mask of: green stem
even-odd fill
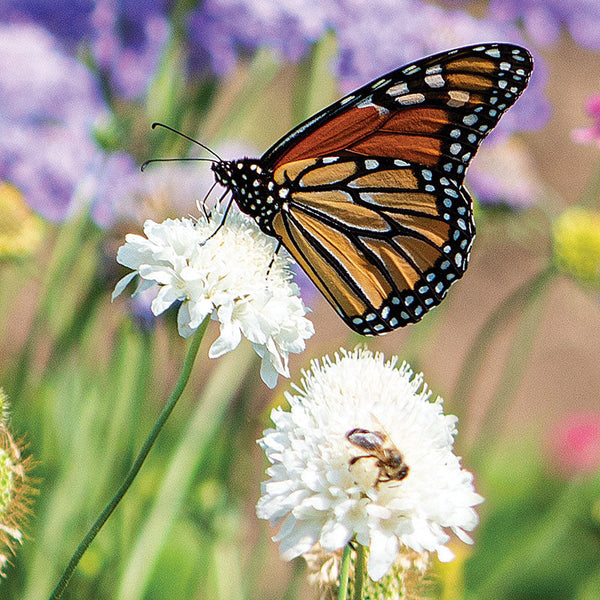
[[[535,295],[537,290],[542,289],[555,273],[554,265],[550,264],[518,287],[496,307],[479,330],[472,344],[463,361],[452,397],[454,402],[453,411],[460,415],[464,413],[476,383],[477,376],[491,346],[491,341],[502,325],[512,318],[516,312],[531,294]]]
[[[208,316],[198,329],[193,338],[176,385],[173,391],[133,464],[125,479],[114,496],[99,516],[73,554],[57,585],[48,600],[56,600],[60,599],[74,571],[83,555],[128,490],[138,473],[163,427],[183,392],[189,379],[196,356],[207,327],[209,319]]]
[[[535,286],[528,298],[528,305],[524,310],[516,333],[513,339],[502,377],[491,402],[486,412],[473,449],[471,451],[472,456],[481,464],[485,460],[484,456],[490,451],[501,430],[501,425],[504,421],[510,405],[509,401],[516,393],[524,375],[535,339],[543,314],[543,300],[549,296],[543,294],[548,288],[544,286]]]
[[[338,595],[337,600],[346,600],[347,596],[349,576],[349,572],[351,560],[351,545],[347,544],[344,548],[343,552],[340,576],[340,585],[338,591]]]
[[[354,587],[353,600],[361,600],[364,581],[365,565],[366,561],[365,548],[362,544],[357,544],[355,569],[354,574]]]

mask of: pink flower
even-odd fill
[[[583,128],[579,128],[572,130],[572,137],[575,142],[580,143],[592,143],[600,147],[600,94],[595,94],[588,98],[585,105],[586,112],[595,120],[591,127]]]
[[[582,412],[569,415],[559,422],[550,433],[548,447],[551,460],[560,471],[566,474],[573,475],[590,472],[600,468],[600,413],[592,412]]]

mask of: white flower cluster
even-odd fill
[[[261,377],[269,387],[275,387],[279,374],[289,377],[288,362],[289,353],[303,351],[306,340],[314,334],[313,324],[305,317],[307,310],[299,296],[299,289],[291,280],[290,261],[282,252],[274,254],[276,241],[260,232],[255,222],[232,207],[224,224],[216,231],[223,217],[219,211],[213,211],[209,219],[169,219],[161,223],[146,221],[144,228],[145,237],[128,233],[125,245],[118,248],[117,261],[133,271],[118,282],[112,297],[118,296],[136,275],[141,280],[135,294],[154,287],[158,292],[151,305],[153,314],[158,315],[177,302],[181,302],[178,314],[179,335],[189,337],[209,315],[220,323],[220,337],[210,346],[209,357],[216,358],[237,347],[243,335],[252,343],[256,352],[262,358]]]
[[[444,415],[440,397],[433,402],[421,375],[414,375],[406,363],[396,369],[397,357],[385,363],[383,356],[362,349],[312,364],[296,394],[286,394],[292,410],[275,409],[271,415],[276,428],[267,430],[259,442],[271,464],[257,507],[258,516],[281,528],[273,540],[279,541],[282,557],[288,560],[308,552],[318,542],[326,552],[341,549],[352,539],[369,548],[368,573],[374,581],[383,577],[397,557],[402,545],[418,552],[436,551],[441,560],[452,560],[453,554],[445,545],[450,538],[444,528],[449,528],[464,541],[470,543],[472,539],[465,533],[477,525],[478,517],[473,507],[484,499],[474,491],[472,474],[463,469],[453,451],[456,417]],[[400,473],[392,459],[399,456],[408,468]],[[352,437],[352,430],[363,431]]]

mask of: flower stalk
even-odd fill
[[[354,588],[353,599],[356,600],[361,600],[364,581],[364,577],[366,564],[366,560],[365,547],[360,544],[356,544],[356,556],[354,572],[354,583],[353,590]]]
[[[48,600],[60,600],[81,558],[129,489],[146,459],[158,436],[182,394],[188,382],[196,356],[208,325],[209,318],[205,318],[193,337],[178,380],[173,391],[141,449],[126,477],[114,496],[106,506],[76,549],[60,579],[50,596]]]
[[[338,600],[346,600],[347,596],[348,585],[350,568],[351,560],[351,545],[349,542],[344,548],[343,552],[341,569],[340,574],[340,585],[338,591]]]

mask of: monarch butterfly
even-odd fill
[[[472,200],[462,184],[466,170],[479,145],[526,88],[534,64],[528,50],[514,45],[493,43],[455,49],[428,57],[384,75],[317,113],[279,140],[260,159],[218,160],[211,165],[217,181],[228,189],[241,211],[253,217],[263,232],[278,239],[296,260],[351,329],[363,335],[378,335],[418,321],[444,298],[453,282],[460,278],[466,270],[475,233]]]

